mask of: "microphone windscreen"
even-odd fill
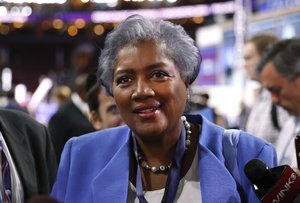
[[[252,183],[257,184],[260,180],[264,178],[268,170],[268,166],[262,161],[259,159],[252,159],[245,165],[244,170],[245,173],[249,179]]]
[[[245,165],[244,170],[245,173],[250,181],[255,185],[260,188],[270,188],[274,183],[277,179],[276,180],[276,175],[271,172],[268,167],[264,162],[259,159],[252,159]]]

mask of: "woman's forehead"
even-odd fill
[[[145,47],[150,50],[151,49],[155,49],[159,54],[163,55],[170,56],[170,52],[171,52],[168,48],[165,42],[161,41],[153,40],[144,40],[136,42],[128,43],[120,48],[117,52],[116,55],[116,59],[125,53],[129,50],[134,51],[132,50],[139,51],[139,48],[145,48]]]

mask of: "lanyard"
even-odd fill
[[[172,162],[172,167],[171,165],[169,176],[168,174],[167,182],[164,194],[162,201],[162,203],[173,203],[176,195],[178,186],[179,184],[181,172],[181,165],[182,161],[185,151],[185,144],[186,134],[185,129],[183,123],[181,126],[181,133],[178,141],[176,145],[175,157],[174,158]],[[139,164],[137,164],[136,187],[136,192],[140,203],[148,203],[144,196],[142,184],[141,175]],[[138,163],[137,152],[137,147],[136,140],[133,134],[134,133],[131,133],[132,135],[134,152],[137,163]]]

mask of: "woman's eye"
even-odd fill
[[[157,78],[161,78],[166,77],[169,75],[164,72],[160,71],[157,72],[154,72],[153,76]]]
[[[117,85],[121,84],[125,84],[129,82],[130,82],[130,78],[126,77],[122,77],[116,80]]]

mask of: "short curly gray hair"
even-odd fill
[[[112,95],[113,78],[114,73],[115,61],[118,51],[122,49],[125,45],[137,43],[143,41],[150,41],[152,40],[158,43],[164,43],[168,50],[168,54],[178,68],[182,79],[186,81],[190,84],[195,80],[198,75],[200,67],[201,57],[198,49],[195,45],[194,41],[185,31],[180,25],[176,25],[170,22],[161,20],[150,20],[138,15],[134,15],[129,17],[111,32],[107,35],[103,49],[99,58],[99,64],[97,74],[99,83],[105,87],[107,92]]]
[[[268,63],[271,62],[273,63],[275,68],[278,73],[290,81],[292,81],[297,78],[300,74],[300,38],[290,38],[292,39],[287,39],[281,40],[271,46],[263,56],[261,60],[256,69],[257,73],[261,74],[261,73]]]

